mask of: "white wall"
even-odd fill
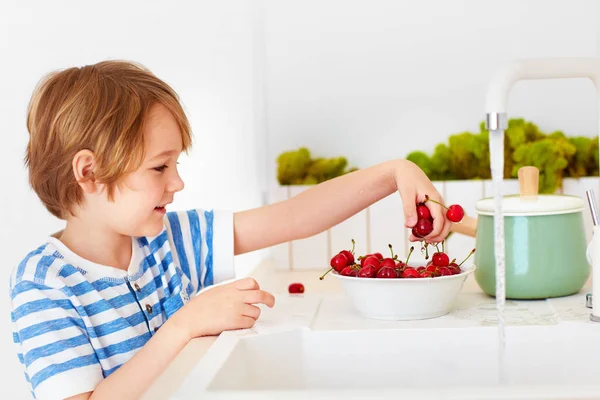
[[[335,0],[266,0],[268,142],[271,180],[275,180],[275,159],[280,152],[304,145],[320,156],[346,155],[355,166],[366,167],[389,159],[406,156],[410,151],[421,149],[429,152],[451,134],[466,130],[477,130],[479,122],[484,119],[484,98],[488,81],[499,64],[521,58],[579,56],[600,56],[598,35],[600,9],[595,0],[430,0],[421,1],[399,0],[355,1]],[[510,117],[521,116],[535,121],[543,129],[562,129],[569,134],[597,135],[597,108],[593,86],[586,79],[569,81],[521,82],[513,88],[508,111]]]
[[[257,154],[264,149],[263,140],[256,138],[261,119],[254,107],[256,77],[254,51],[255,12],[249,0],[229,0],[217,2],[205,1],[167,2],[125,1],[106,1],[98,3],[54,1],[50,2],[39,1],[34,5],[13,1],[0,3],[0,118],[2,122],[0,156],[3,166],[0,170],[0,219],[3,227],[0,231],[0,244],[3,261],[0,277],[0,353],[4,355],[0,370],[0,399],[30,398],[12,342],[7,294],[8,277],[12,269],[30,250],[39,245],[46,235],[61,228],[64,224],[49,215],[29,188],[22,160],[28,137],[25,125],[25,111],[32,89],[42,75],[55,69],[92,63],[109,58],[133,59],[144,64],[173,86],[181,97],[190,117],[196,140],[192,155],[181,160],[181,170],[187,188],[176,197],[175,207],[215,207],[236,210],[257,206],[261,200],[258,188],[262,174],[256,163]],[[256,262],[257,253],[237,259],[238,270],[242,274]]]

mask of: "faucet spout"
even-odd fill
[[[589,78],[595,86],[598,100],[598,124],[600,133],[600,58],[550,58],[548,59],[534,59],[518,61],[507,65],[496,73],[490,83],[486,97],[486,122],[487,128],[490,132],[490,146],[492,142],[492,133],[503,135],[508,126],[506,112],[509,93],[512,85],[521,80],[557,79],[570,78]],[[594,236],[588,247],[588,253],[597,252],[598,256],[588,258],[592,267],[592,294],[587,296],[587,305],[593,309],[589,319],[600,323],[600,226],[595,223],[594,230]],[[498,233],[503,236],[503,229],[500,217]],[[498,148],[502,150],[502,141]],[[501,213],[500,204],[497,211]],[[497,275],[498,273],[498,260],[497,262]],[[490,147],[490,153],[494,150]]]
[[[592,81],[600,98],[600,58],[550,58],[548,59],[538,59],[524,60],[511,63],[507,65],[496,73],[492,79],[488,88],[486,99],[486,113],[506,113],[506,109],[509,92],[513,84],[521,80],[553,79],[572,78],[590,78]]]

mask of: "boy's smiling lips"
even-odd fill
[[[163,214],[166,212],[166,206],[172,203],[173,202],[168,202],[154,208],[154,211],[156,211]]]

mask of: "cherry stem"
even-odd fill
[[[355,240],[353,239],[351,239],[352,245],[352,250],[350,251],[354,256],[355,244]]]
[[[442,242],[442,252],[444,252],[445,254],[445,250],[444,243],[445,245],[445,240],[443,241]]]
[[[440,251],[437,243],[434,244],[438,252]]]
[[[426,195],[425,194],[426,199],[425,202],[430,201],[434,203],[438,204],[443,207],[447,209],[449,208],[447,207],[443,204],[435,200],[431,199]]]
[[[460,267],[476,250],[475,247],[467,256],[458,266]]]
[[[321,276],[318,278],[321,280],[323,280],[326,275],[331,271],[334,269],[332,268],[331,268]]]
[[[395,258],[397,258],[397,256],[395,256],[393,252],[392,245],[390,244],[388,244],[389,249],[390,249],[393,260]]]
[[[428,252],[428,249],[429,243],[425,243],[425,246],[424,244],[426,254],[425,257],[426,261],[429,257]]]
[[[411,247],[408,254],[405,264],[406,265],[408,265],[408,262],[411,255],[414,249],[414,246],[411,246]]]

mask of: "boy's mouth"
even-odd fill
[[[170,203],[165,203],[167,204],[160,205],[155,207],[154,210],[162,213],[166,212],[166,206]]]

